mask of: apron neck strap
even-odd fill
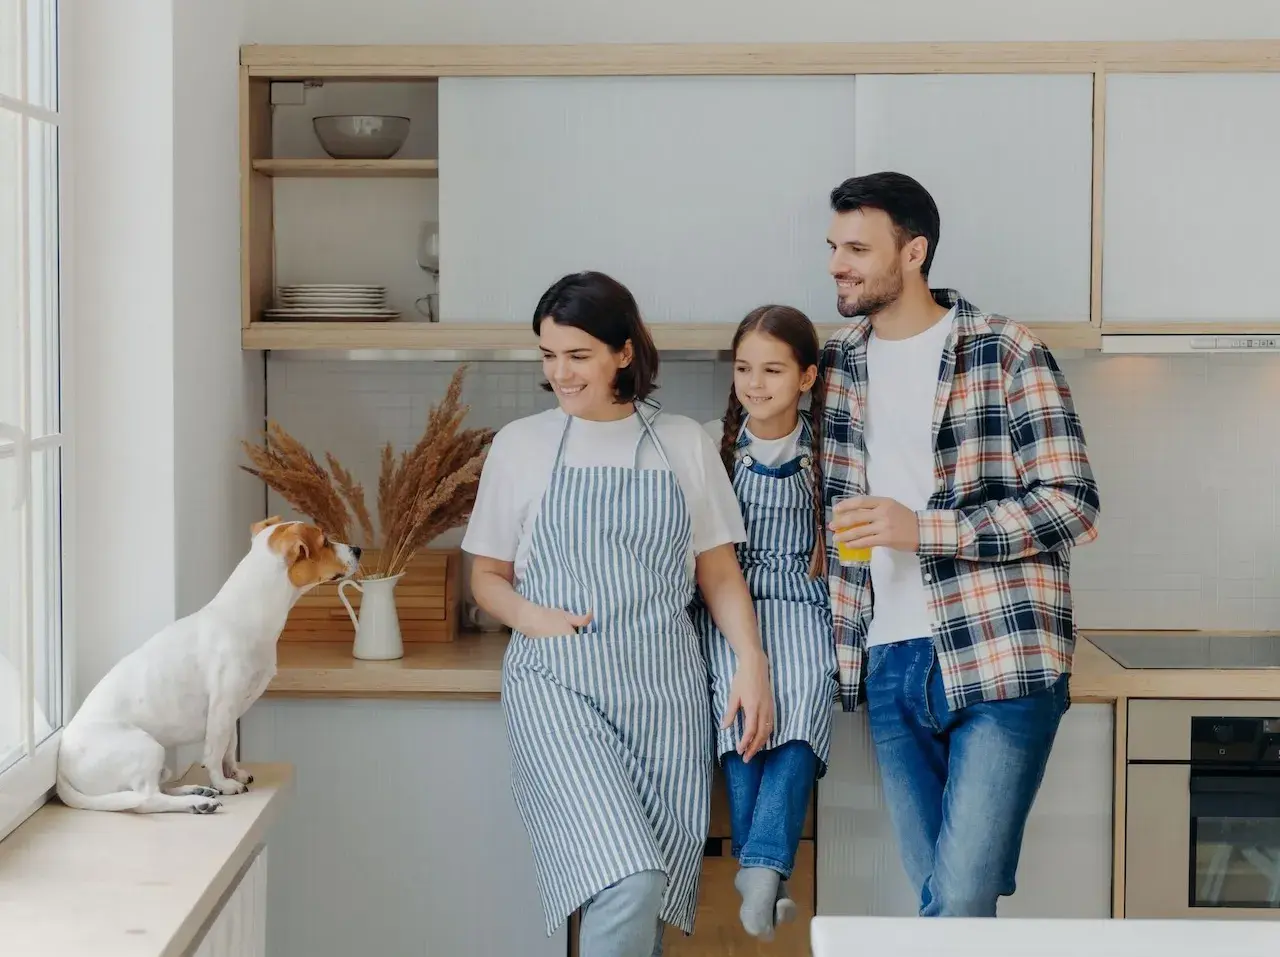
[[[637,405],[636,413],[641,423],[641,433],[638,437],[633,455],[633,469],[639,469],[639,455],[641,445],[646,436],[650,439],[667,469],[675,473],[652,424],[652,420],[646,417],[641,406]],[[652,419],[656,419],[659,413],[655,404]]]
[[[640,448],[646,437],[650,439],[667,469],[675,472],[658,437],[650,419],[645,416],[640,406],[636,405],[635,413],[641,425],[641,429],[636,441],[633,453],[632,470],[639,469]],[[564,453],[570,428],[574,417],[566,414],[566,421],[560,437],[553,465],[553,471],[557,470],[562,466]],[[658,414],[655,405],[654,419]]]
[[[566,421],[562,430],[553,464],[553,473],[561,467],[565,448],[570,427],[573,420],[573,416],[566,414]]]

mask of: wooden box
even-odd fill
[[[446,642],[455,640],[458,632],[461,589],[461,551],[457,547],[421,550],[410,562],[394,591],[402,638],[405,643]],[[354,627],[338,595],[336,584],[326,584],[316,588],[302,597],[291,611],[281,635],[281,641],[354,641]],[[347,587],[344,592],[358,616],[362,597],[355,587]],[[363,569],[376,568],[378,553],[374,550],[366,550],[362,559]]]

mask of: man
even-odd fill
[[[1049,351],[1018,322],[984,312],[951,290],[931,290],[927,279],[939,238],[939,211],[926,189],[907,175],[884,172],[850,179],[833,189],[829,243],[840,314],[853,321],[826,344],[821,365],[823,492],[831,517],[830,577],[843,707],[851,711],[865,697],[886,799],[906,872],[920,895],[921,916],[995,916],[998,897],[1012,895],[1025,822],[1039,787],[1061,716],[1069,705],[1069,672],[1076,637],[1069,582],[1069,549],[1095,539],[1099,495],[1067,384]],[[839,565],[835,547],[872,548],[869,565]]]

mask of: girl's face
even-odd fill
[[[814,386],[817,374],[816,367],[801,368],[791,347],[781,340],[765,333],[757,331],[747,334],[739,344],[734,361],[734,386],[737,397],[746,410],[753,424],[753,432],[762,437],[760,428],[787,435],[796,424],[800,398]]]
[[[580,418],[601,421],[623,418],[633,412],[632,404],[617,404],[614,387],[618,371],[631,363],[633,354],[629,341],[621,351],[614,352],[606,343],[575,327],[557,324],[552,318],[545,318],[540,326],[539,335],[543,374],[551,385],[561,408],[566,414]]]

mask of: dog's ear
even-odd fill
[[[304,537],[300,534],[293,537],[289,543],[286,554],[290,567],[300,561],[310,558],[311,554],[310,548]]]
[[[254,538],[265,529],[270,526],[281,523],[281,517],[277,515],[265,519],[255,523],[251,527],[251,539]]]

